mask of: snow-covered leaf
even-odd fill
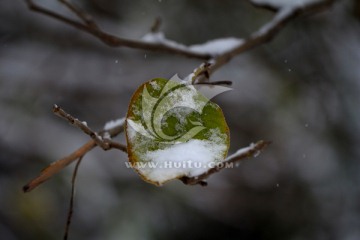
[[[131,100],[126,119],[126,132],[129,160],[132,166],[140,175],[143,179],[154,184],[159,185],[169,180],[179,178],[184,176],[193,177],[205,172],[226,157],[229,146],[229,131],[223,114],[219,106],[212,102],[192,86],[179,81],[157,78],[145,83],[138,88]]]

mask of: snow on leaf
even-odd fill
[[[190,177],[204,173],[216,163],[223,161],[229,148],[229,131],[222,112],[219,106],[212,102],[198,91],[191,85],[185,85],[183,81],[176,81],[177,76],[169,80],[158,78],[150,81],[140,86],[131,99],[126,119],[126,132],[129,160],[132,166],[140,175],[143,179],[156,185],[160,185],[167,181],[185,176]]]
[[[167,148],[154,151],[150,151],[144,156],[149,159],[155,164],[156,168],[146,167],[140,170],[141,172],[149,177],[153,181],[160,183],[167,181],[167,180],[176,178],[180,176],[194,177],[203,173],[210,167],[215,166],[214,162],[219,162],[224,158],[223,153],[227,149],[227,144],[216,144],[216,142],[194,139],[184,143],[176,144]]]

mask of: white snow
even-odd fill
[[[211,40],[203,44],[192,45],[190,47],[189,45],[189,49],[194,52],[201,53],[217,55],[218,54],[222,54],[235,48],[241,45],[244,41],[243,39],[233,38],[224,38],[220,39],[217,39]]]
[[[256,37],[260,36],[265,35],[270,31],[272,30],[278,25],[285,19],[292,15],[293,13],[296,9],[297,8],[289,6],[287,7],[282,7],[271,21],[266,24],[262,27],[256,32],[252,35],[252,37]]]
[[[160,32],[156,32],[158,33],[148,33],[142,37],[142,40],[146,42],[155,43],[159,43],[163,42],[165,38],[164,33]]]
[[[210,168],[214,167],[215,164],[223,160],[223,155],[227,147],[225,143],[221,144],[212,141],[192,139],[188,142],[177,144],[163,150],[149,151],[145,154],[144,159],[154,164],[147,164],[143,167],[138,169],[142,174],[152,181],[161,184],[166,181],[183,176],[194,177],[206,172]]]
[[[150,84],[151,85],[153,89],[158,90],[160,90],[161,86],[155,81],[151,81]]]
[[[105,139],[111,139],[111,137],[109,133],[107,132],[104,133],[102,138]]]
[[[142,40],[149,43],[160,44],[166,45],[167,46],[176,48],[180,49],[185,50],[187,47],[184,45],[168,39],[165,36],[163,32],[158,32],[154,33],[148,33],[142,37]]]
[[[127,137],[129,138],[130,142],[134,142],[135,140],[136,134],[139,132],[135,130],[133,126],[131,126],[132,124],[136,126],[136,124],[130,119],[125,120],[127,121],[126,130]]]
[[[152,139],[154,137],[148,133],[148,132],[144,127],[141,122],[136,122],[130,119],[127,119],[127,129],[126,127],[127,134],[130,140],[132,141],[135,139],[136,135],[136,134],[140,134],[149,138],[150,139]]]
[[[234,158],[238,156],[248,152],[252,150],[256,147],[256,144],[252,143],[247,147],[245,147],[238,150],[234,153],[226,158],[225,161],[229,160],[230,159]]]
[[[287,8],[291,7],[292,8],[296,8],[303,7],[310,4],[321,2],[323,0],[252,0],[253,3],[261,5],[268,5],[272,6],[276,8]]]
[[[244,41],[244,40],[236,38],[224,38],[216,39],[206,42],[202,44],[198,44],[187,46],[168,39],[165,36],[163,32],[158,32],[154,33],[149,33],[143,36],[142,40],[149,43],[160,44],[179,49],[183,50],[187,50],[196,53],[204,54],[217,55],[224,53],[231,50],[236,47],[240,46]]]
[[[112,120],[110,121],[105,124],[104,129],[105,131],[106,129],[106,131],[122,125],[124,124],[125,120],[125,118],[118,118],[120,119]]]

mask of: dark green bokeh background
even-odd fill
[[[360,239],[360,172],[359,155],[360,105],[359,96],[360,56],[359,3],[354,0],[337,1],[331,9],[316,15],[300,17],[289,24],[272,42],[239,56],[215,74],[212,79],[234,81],[234,91],[216,97],[215,101],[222,107],[231,131],[231,152],[260,139],[272,140],[273,144],[258,157],[241,163],[237,168],[225,170],[209,178],[209,187],[186,186],[176,180],[159,188],[142,181],[135,172],[125,167],[126,155],[117,151],[104,152],[98,149],[87,155],[79,171],[74,218],[70,234],[71,239],[291,239]],[[111,49],[90,36],[56,21],[29,11],[23,1],[0,1],[0,239],[62,239],[70,193],[71,166],[31,193],[21,193],[21,187],[47,165],[71,152],[88,140],[87,136],[52,114],[52,105],[56,103],[95,129],[101,129],[107,120],[119,118],[125,114],[131,95],[140,84],[155,77],[169,78],[176,73],[184,77],[200,64],[198,60],[125,48]],[[169,38],[188,44],[193,44],[220,37],[245,37],[272,18],[272,12],[254,8],[245,1],[204,1],[147,0],[137,1],[92,0],[78,2],[90,12],[104,29],[120,36],[139,38],[147,32],[157,15],[163,18],[162,29]],[[55,1],[38,1],[60,12],[66,10]],[[123,136],[117,139],[124,142]]]

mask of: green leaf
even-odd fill
[[[226,157],[229,146],[229,130],[220,107],[212,102],[192,86],[170,79],[156,78],[140,86],[134,94],[129,105],[126,123],[126,132],[129,160],[132,166],[140,175],[143,179],[156,185],[160,185],[167,181],[185,176],[192,177],[205,172]]]

